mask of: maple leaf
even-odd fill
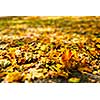
[[[73,54],[72,53],[68,48],[65,53],[62,54],[62,62],[66,62],[70,60]]]

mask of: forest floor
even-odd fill
[[[85,17],[79,16],[72,16],[74,17],[68,16],[35,16],[20,16],[16,17],[12,16],[13,17],[6,16],[8,17],[0,17],[0,82],[3,83],[99,83],[100,81],[100,17],[96,16],[83,16]]]

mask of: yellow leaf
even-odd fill
[[[80,82],[80,78],[77,78],[76,77],[68,79],[68,82],[71,83],[79,83]]]

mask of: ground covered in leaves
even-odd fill
[[[47,16],[49,17],[40,16],[42,17],[32,16],[11,17],[7,16],[9,17],[0,17],[0,82],[3,83],[80,83],[95,83],[100,82],[100,17],[95,16],[93,17],[87,17],[65,16],[64,17],[60,16],[53,17]]]

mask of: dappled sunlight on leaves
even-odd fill
[[[44,83],[49,82],[47,83],[66,82],[72,83],[87,82],[100,82],[100,17],[98,16],[29,16],[9,17],[11,16],[2,18],[1,16],[0,21],[0,82],[5,83],[21,82],[24,83],[35,83],[39,82],[40,83]]]

